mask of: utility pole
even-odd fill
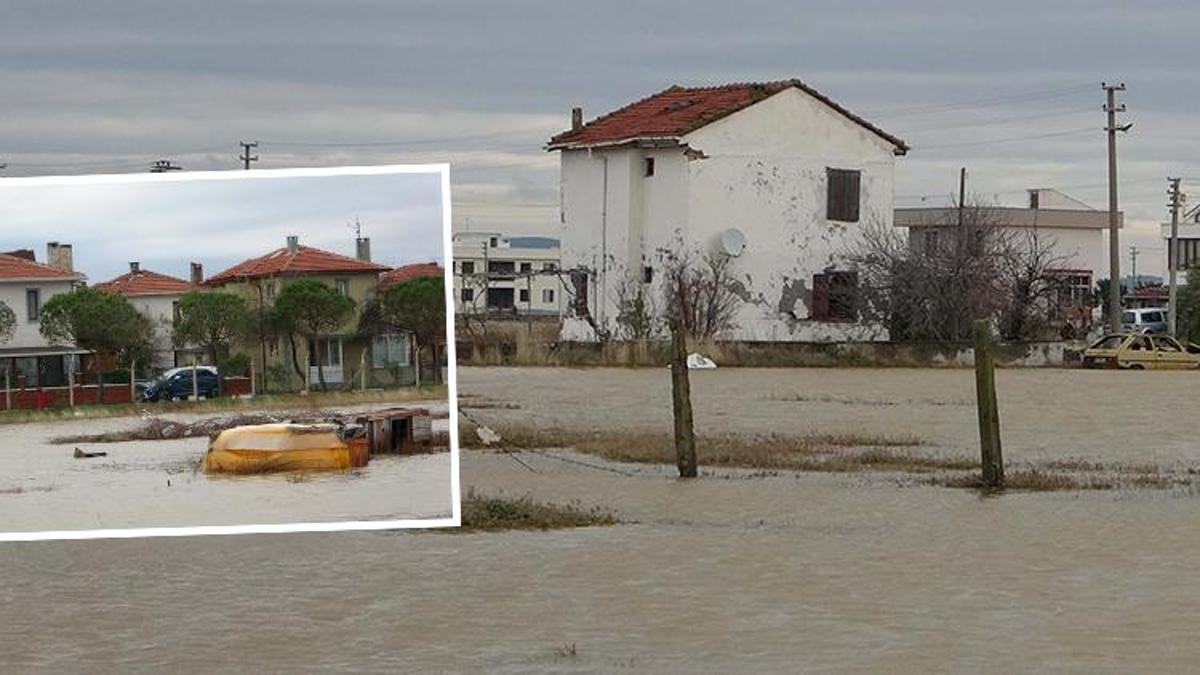
[[[964,167],[960,169],[959,197],[957,211],[957,219],[960,236],[962,236],[961,233],[964,221],[965,188],[966,174],[966,168]]]
[[[253,142],[245,142],[238,142],[242,149],[239,159],[241,159],[244,165],[244,170],[249,170],[252,162],[256,162],[260,159],[258,155],[251,155],[251,150],[256,149],[259,145],[257,141]]]
[[[182,170],[182,167],[173,163],[169,160],[165,159],[154,161],[150,169],[150,173],[163,173]]]
[[[1139,254],[1138,246],[1134,245],[1130,245],[1131,267],[1131,275],[1132,279],[1131,282],[1132,286],[1131,291],[1140,287],[1139,286],[1137,272],[1137,258]]]
[[[1128,124],[1117,126],[1116,113],[1125,111],[1125,104],[1116,104],[1116,92],[1126,90],[1124,83],[1116,84],[1101,83],[1106,93],[1106,103],[1104,107],[1107,118],[1106,130],[1108,141],[1109,224],[1110,265],[1109,304],[1109,330],[1114,333],[1120,331],[1121,307],[1120,256],[1118,205],[1116,140],[1116,132],[1127,132],[1132,125]]]
[[[1177,307],[1177,270],[1179,262],[1178,243],[1178,229],[1179,213],[1184,197],[1180,190],[1181,178],[1168,178],[1169,185],[1168,194],[1170,201],[1171,216],[1170,237],[1168,245],[1168,334],[1174,337],[1176,333]]]

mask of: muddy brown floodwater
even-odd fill
[[[53,437],[132,429],[142,421],[136,417],[0,426],[0,532],[215,525],[235,525],[449,517],[451,512],[451,465],[449,452],[404,457],[378,456],[367,466],[350,472],[289,473],[253,476],[206,476],[197,463],[207,450],[208,437],[110,443],[52,444]],[[73,457],[76,446],[87,452],[105,452],[108,456],[83,459]],[[194,421],[201,417],[178,414],[163,416],[176,421]],[[436,411],[446,411],[445,401],[425,403]]]
[[[756,479],[743,471],[723,470],[694,481],[675,480],[669,467],[605,465],[594,457],[564,456],[630,472],[628,476],[526,453],[535,474],[502,454],[465,452],[462,482],[479,490],[608,508],[626,522],[616,526],[545,532],[465,534],[370,533],[51,543],[0,545],[0,640],[11,668],[126,670],[284,671],[347,669],[376,672],[600,673],[617,672],[1176,672],[1193,670],[1200,657],[1194,629],[1200,616],[1200,586],[1190,582],[1200,556],[1200,502],[1187,490],[1133,490],[1007,494],[995,497],[856,474],[789,474]],[[925,436],[937,451],[964,453],[975,448],[969,371],[753,370],[727,369],[694,377],[698,423],[706,430],[832,431],[836,427]],[[1197,423],[1185,412],[1196,379],[1189,374],[1004,371],[998,379],[1006,450],[1015,457],[1192,463],[1200,458],[1187,440]],[[655,429],[670,420],[665,370],[460,369],[462,392],[522,407],[467,409],[481,419],[584,428],[615,426]]]

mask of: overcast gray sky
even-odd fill
[[[209,277],[238,262],[284,246],[288,235],[298,235],[300,243],[349,256],[355,256],[355,220],[361,225],[363,236],[371,237],[372,259],[388,266],[442,259],[443,243],[440,173],[407,173],[401,174],[304,177],[260,177],[252,179],[115,182],[100,184],[31,186],[0,183],[0,249],[33,248],[39,261],[46,261],[46,241],[71,242],[76,268],[87,274],[91,283],[101,282],[128,271],[129,261],[139,261],[143,268],[187,279],[192,261],[202,262]]]
[[[1132,132],[1120,140],[1122,201],[1130,227],[1123,241],[1143,247],[1139,270],[1161,272],[1164,256],[1156,225],[1165,218],[1165,178],[1177,174],[1200,200],[1200,126],[1195,121],[1200,85],[1193,46],[1200,10],[1195,2],[1040,2],[972,3],[935,1],[830,3],[703,0],[634,3],[313,1],[36,3],[0,1],[0,161],[9,163],[5,176],[143,170],[156,158],[168,157],[190,169],[237,168],[237,140],[261,140],[259,168],[451,160],[455,225],[537,234],[553,231],[557,216],[557,157],[540,149],[546,138],[566,125],[572,105],[582,105],[588,118],[670,85],[799,77],[914,146],[897,167],[898,205],[944,202],[955,187],[958,166],[970,168],[970,190],[1004,202],[1019,202],[1026,187],[1057,186],[1098,207],[1106,206],[1102,81],[1124,81]]]

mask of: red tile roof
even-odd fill
[[[167,275],[147,270],[140,270],[136,272],[128,272],[115,278],[95,285],[99,289],[128,296],[169,295],[176,295],[185,293],[196,289],[194,285],[187,281]]]
[[[11,280],[20,279],[79,280],[86,278],[84,274],[35,262],[20,256],[4,253],[0,253],[0,280],[7,279]]]
[[[797,88],[827,105],[835,111],[894,145],[896,155],[904,155],[909,147],[900,139],[887,133],[839,105],[823,94],[797,79],[762,83],[740,83],[711,87],[688,87],[674,86],[593,120],[577,130],[568,130],[551,138],[547,150],[604,145],[618,145],[638,140],[675,139],[789,88]]]
[[[406,281],[421,277],[443,277],[444,269],[441,265],[434,262],[405,265],[380,275],[379,285],[384,289]]]
[[[290,251],[285,246],[259,257],[246,260],[208,279],[205,285],[217,285],[233,281],[278,276],[292,276],[308,274],[343,273],[376,273],[387,271],[389,267],[302,245],[294,251]]]

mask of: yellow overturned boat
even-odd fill
[[[211,442],[204,460],[205,473],[226,473],[241,474],[292,471],[343,470],[367,465],[369,452],[361,429],[332,423],[301,423],[289,422],[242,426],[221,431]]]

